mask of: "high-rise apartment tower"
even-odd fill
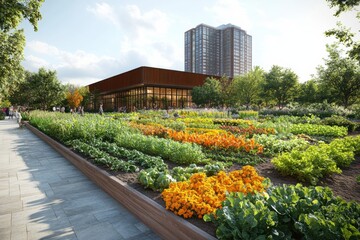
[[[190,72],[221,76],[225,75],[229,77],[233,77],[237,75],[241,75],[251,70],[252,66],[252,37],[239,27],[232,25],[233,24],[222,25],[216,28],[203,24],[201,24],[196,27],[185,32],[185,71]]]

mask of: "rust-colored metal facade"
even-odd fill
[[[208,75],[164,69],[148,67],[140,67],[135,69],[106,79],[89,85],[89,89],[91,93],[96,93],[93,95],[98,95],[98,99],[92,103],[92,108],[96,109],[100,103],[103,103],[105,110],[114,110],[112,111],[125,110],[130,111],[135,109],[166,108],[170,107],[179,108],[188,107],[192,105],[190,92],[193,87],[202,85],[207,77],[214,77]]]

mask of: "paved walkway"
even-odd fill
[[[0,240],[35,239],[77,239],[81,240],[130,239],[161,239],[121,205],[98,187],[64,158],[27,129],[19,129],[15,119],[0,120]]]

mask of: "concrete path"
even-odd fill
[[[0,240],[37,239],[77,239],[81,240],[152,239],[160,239],[160,238],[117,202],[93,183],[70,163],[53,149],[28,130],[19,128],[15,119],[0,120]]]

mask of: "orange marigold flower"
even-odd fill
[[[264,192],[266,187],[263,183],[264,178],[258,175],[255,169],[251,166],[244,166],[241,170],[233,171],[227,174],[222,171],[214,176],[208,177],[203,173],[195,173],[188,181],[171,183],[168,189],[166,189],[162,192],[162,196],[165,202],[166,208],[172,211],[176,214],[185,218],[189,218],[194,215],[200,218],[206,214],[213,213],[216,209],[221,208],[221,202],[224,201],[228,192],[243,192],[244,194],[258,192]]]

